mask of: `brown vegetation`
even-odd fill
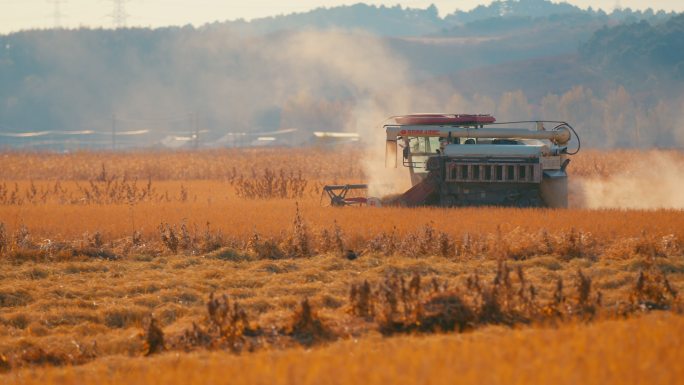
[[[242,150],[193,153],[44,155],[13,153],[3,155],[8,165],[0,182],[0,370],[15,373],[25,367],[77,365],[121,355],[135,357],[176,352],[224,351],[240,353],[325,344],[376,335],[476,332],[497,325],[509,328],[530,325],[554,326],[627,317],[654,311],[681,312],[684,283],[684,215],[678,210],[639,211],[478,208],[451,209],[345,208],[320,207],[320,185],[325,182],[361,180],[363,176],[355,165],[336,167],[340,160],[358,152]],[[610,171],[625,153],[600,156],[592,152],[572,165],[579,174],[600,175]],[[161,159],[168,163],[166,168],[152,167]],[[678,315],[665,321],[677,324]]]
[[[602,384],[609,383],[632,384],[677,384],[684,375],[682,347],[684,332],[684,317],[661,313],[625,320],[614,320],[589,324],[569,323],[556,328],[526,328],[514,329],[490,327],[471,333],[397,337],[389,339],[350,339],[316,349],[293,349],[285,351],[265,351],[244,355],[235,355],[229,352],[183,354],[169,353],[143,359],[118,357],[80,367],[52,368],[28,371],[14,371],[3,377],[6,384],[59,384],[66,385],[87,383],[126,384],[162,383],[169,384],[248,384],[263,383],[289,385],[362,383],[372,385],[404,382],[438,384],[477,384],[509,383],[514,379],[526,384]]]

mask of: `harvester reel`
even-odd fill
[[[355,205],[360,205],[368,204],[368,198],[356,196],[357,197],[349,197],[348,195],[350,191],[359,190],[367,190],[367,185],[363,184],[347,184],[343,185],[327,185],[323,187],[322,194],[327,194],[330,201],[330,206],[337,207],[341,207]],[[323,197],[321,195],[321,203]]]

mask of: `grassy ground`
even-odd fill
[[[223,352],[209,353],[202,352],[185,354],[170,353],[147,359],[116,357],[107,358],[81,367],[11,372],[3,378],[5,384],[141,384],[154,383],[177,384],[367,384],[452,384],[456,382],[463,384],[675,384],[683,382],[684,368],[681,363],[684,358],[684,317],[668,314],[655,314],[628,320],[615,320],[588,324],[576,323],[554,328],[528,328],[515,330],[493,326],[473,333],[413,337],[352,339],[311,350],[298,348],[282,351],[267,351],[240,356]]]
[[[351,314],[350,286],[365,281],[378,283],[395,274],[408,280],[418,273],[428,285],[434,277],[440,284],[458,290],[464,290],[468,278],[477,273],[484,282],[492,282],[497,270],[497,260],[485,256],[465,259],[446,258],[439,256],[412,257],[371,253],[352,261],[333,253],[304,258],[273,260],[244,258],[222,249],[202,256],[132,256],[123,260],[9,264],[2,263],[0,291],[0,353],[20,367],[31,363],[25,352],[37,349],[63,357],[86,352],[96,358],[117,355],[139,356],[145,351],[142,327],[145,318],[152,315],[159,320],[168,340],[206,319],[206,302],[211,292],[224,293],[233,301],[237,301],[247,313],[250,324],[273,330],[289,325],[302,300],[307,297],[315,309],[337,338],[360,338],[379,334],[377,323]],[[509,260],[508,265],[514,270],[519,266],[524,270],[528,284],[535,286],[540,304],[550,301],[559,277],[563,279],[568,302],[576,299],[577,273],[580,268],[592,281],[593,295],[600,290],[602,297],[601,314],[609,318],[619,315],[621,306],[628,304],[640,271],[645,268],[645,258],[609,259],[576,258],[568,260],[549,255],[540,255],[519,261]],[[668,274],[670,284],[677,291],[684,291],[684,261],[680,256],[658,257],[657,265]]]
[[[249,383],[436,383],[457,381],[468,383],[606,383],[675,383],[679,379],[683,329],[681,292],[684,288],[684,213],[678,209],[632,210],[465,208],[321,208],[318,192],[322,183],[365,178],[357,164],[338,167],[350,154],[261,150],[215,152],[45,155],[20,153],[3,154],[0,187],[0,374],[4,383],[148,383],[244,382]],[[610,174],[635,152],[589,153],[573,165],[582,176],[602,178]],[[464,333],[435,334],[424,327],[434,314],[453,320],[452,305],[461,310]],[[219,300],[226,293],[234,319],[217,321],[209,298],[213,292]],[[146,358],[156,327],[163,332],[167,353]],[[243,194],[254,189],[287,198],[247,199]],[[275,164],[289,165],[285,174],[266,176],[261,171]],[[302,339],[297,327],[302,323],[313,339]],[[423,284],[415,295],[410,293],[417,275]],[[314,311],[303,317],[305,298]],[[368,298],[362,296],[363,282],[369,282]],[[416,334],[408,337],[382,337],[392,334]],[[434,311],[436,304],[452,304]]]

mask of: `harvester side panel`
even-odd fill
[[[541,166],[537,163],[508,163],[488,162],[484,163],[476,162],[469,162],[451,161],[446,164],[446,169],[445,182],[473,182],[496,183],[541,183]]]

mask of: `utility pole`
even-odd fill
[[[112,151],[115,151],[116,147],[116,127],[116,114],[112,115]]]
[[[111,15],[109,15],[112,19],[116,29],[122,28],[126,26],[127,19],[129,15],[126,13],[125,4],[130,0],[110,0],[113,4],[113,10]]]
[[[199,133],[197,121],[197,114],[198,113],[195,112],[191,113],[191,117],[194,131],[195,149],[197,150],[199,146]]]
[[[47,0],[47,2],[53,5],[53,12],[52,17],[53,15],[54,28],[57,29],[61,28],[61,20],[64,15],[61,11],[61,7],[62,3],[66,3],[68,1],[64,0]]]

